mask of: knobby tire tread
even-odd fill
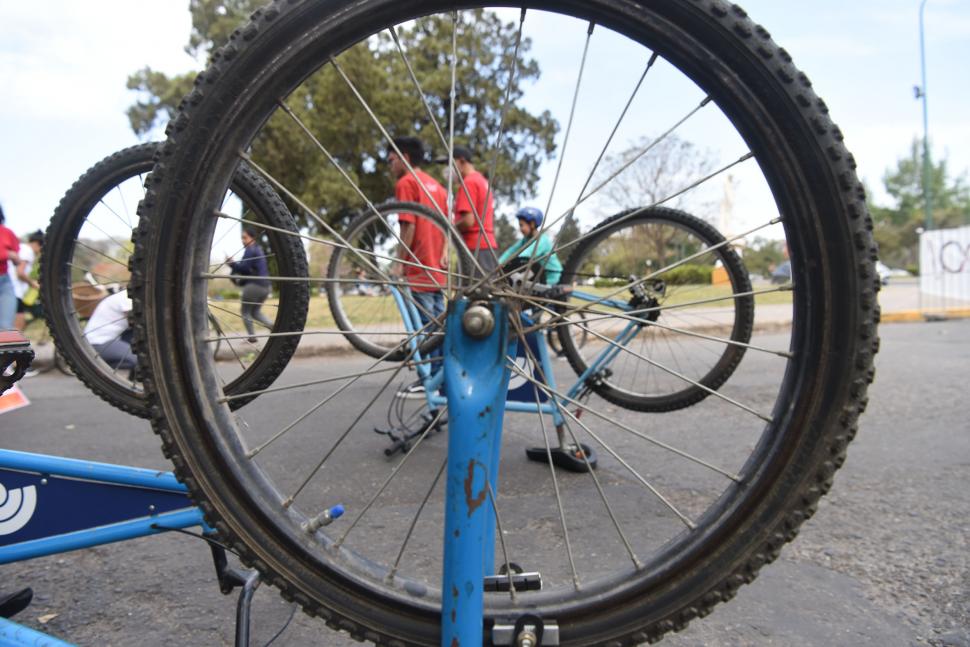
[[[826,151],[836,177],[851,232],[850,241],[857,264],[854,270],[862,288],[853,315],[858,327],[850,332],[854,339],[849,392],[833,428],[823,429],[818,444],[812,447],[813,467],[785,498],[786,506],[760,534],[759,541],[737,557],[716,584],[692,594],[690,599],[646,626],[619,637],[583,643],[620,647],[658,641],[667,633],[684,629],[693,619],[707,615],[718,603],[732,599],[741,586],[752,581],[764,565],[776,560],[784,544],[795,538],[801,525],[815,513],[819,498],[831,488],[834,473],[845,460],[847,446],[856,433],[858,418],[867,405],[867,388],[874,378],[873,358],[878,349],[877,325],[880,317],[877,295],[880,286],[874,267],[877,252],[862,185],[857,179],[855,162],[844,146],[842,134],[829,118],[826,106],[814,93],[808,78],[794,67],[787,52],[772,41],[768,31],[750,21],[742,9],[718,0],[687,0],[723,30],[735,34],[745,47],[771,68],[807,124],[812,124],[817,149]],[[146,333],[145,319],[146,261],[147,243],[156,227],[156,188],[172,173],[171,159],[192,114],[224,70],[257,35],[299,4],[297,0],[280,0],[253,14],[250,24],[234,32],[228,44],[214,55],[208,70],[198,76],[193,90],[183,101],[180,112],[167,128],[168,140],[162,148],[153,173],[148,182],[149,191],[140,209],[143,225],[136,233],[137,244],[131,284],[134,299],[135,345],[142,362],[148,362],[154,343]],[[356,639],[396,647],[404,647],[408,642],[338,615],[309,598],[259,559],[256,553],[236,537],[215,506],[207,500],[167,423],[158,399],[154,396],[150,408],[152,423],[180,479],[187,485],[195,502],[201,507],[207,520],[247,564],[260,570],[268,581],[279,588],[286,599],[299,603],[306,613],[323,618],[330,627],[345,631]],[[159,393],[152,376],[147,375],[145,389],[153,396]]]

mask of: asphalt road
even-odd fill
[[[834,487],[793,544],[751,585],[742,588],[737,598],[663,643],[671,645],[970,645],[970,497],[967,486],[970,469],[970,429],[966,409],[966,384],[970,375],[970,320],[940,323],[886,325],[868,412]],[[0,567],[3,590],[30,585],[36,591],[35,603],[17,620],[82,645],[232,645],[235,599],[218,593],[207,546],[193,538],[170,534]],[[33,405],[0,417],[0,443],[7,448],[161,469],[167,467],[148,424],[107,407],[75,380],[50,372],[22,383]],[[292,610],[272,589],[259,589],[254,602],[253,645],[262,645],[284,625]],[[349,645],[357,643],[298,612],[276,645]],[[754,378],[738,375],[728,384],[742,394]],[[360,450],[377,455],[379,437],[359,443]],[[441,447],[432,441],[424,455],[438,457]]]

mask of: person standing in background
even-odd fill
[[[398,257],[411,264],[402,264],[401,271],[417,307],[423,326],[444,312],[444,302],[441,290],[447,285],[447,277],[443,270],[442,258],[445,251],[445,237],[441,229],[428,219],[411,213],[398,214],[401,244]],[[387,153],[390,170],[395,180],[395,198],[400,201],[419,203],[443,214],[447,214],[447,192],[436,180],[422,170],[426,155],[423,143],[415,137],[400,137],[393,140],[396,151],[392,147]]]
[[[242,288],[241,299],[241,314],[248,336],[248,341],[253,344],[257,343],[253,322],[254,320],[265,326],[268,331],[272,329],[274,322],[266,317],[261,311],[262,305],[270,294],[270,286],[268,266],[265,254],[257,241],[258,232],[253,228],[244,226],[241,236],[241,240],[245,248],[242,259],[235,263],[230,258],[228,263],[234,275],[240,276],[239,284]]]
[[[484,272],[489,275],[497,267],[496,252],[497,246],[494,233],[494,197],[487,179],[476,168],[472,162],[473,156],[472,152],[468,147],[456,145],[453,150],[455,168],[462,178],[464,188],[461,182],[456,182],[457,186],[454,204],[454,222],[461,234],[466,245]],[[447,157],[436,161],[447,163]]]
[[[4,225],[5,217],[0,206],[0,330],[13,329],[17,308],[17,299],[10,274],[8,270],[9,263],[18,264],[20,260],[20,244],[15,234]]]

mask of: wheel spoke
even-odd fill
[[[394,151],[405,166],[408,172],[416,181],[419,188],[423,193],[428,201],[448,225],[449,229],[456,239],[456,243],[466,251],[470,260],[475,264],[477,270],[484,276],[485,272],[465,243],[460,233],[452,222],[448,214],[443,214],[428,190],[420,180],[406,156],[401,152],[384,126],[366,101],[360,94],[358,90],[334,58],[329,61],[334,68],[381,132],[387,143]]]
[[[590,329],[582,324],[577,324],[598,338],[623,352],[628,353],[677,378],[716,397],[761,419],[769,424],[773,422],[772,418],[717,391],[670,368],[661,363],[647,357],[601,334]]]
[[[68,267],[75,269],[85,274],[89,274],[99,279],[104,279],[105,284],[111,284],[118,283],[122,285],[126,285],[126,282],[122,281],[118,281],[111,277],[95,272],[91,269],[84,268],[73,263],[67,263]]]
[[[122,249],[125,253],[130,255],[134,252],[130,247],[132,241],[123,242],[119,241],[91,220],[91,219],[85,220],[85,225],[89,225],[93,228],[98,230],[102,234],[110,240],[117,246]]]
[[[670,264],[643,277],[636,279],[606,295],[555,315],[554,319],[561,321],[564,317],[587,311],[592,307],[649,281],[671,270],[719,249],[723,248],[764,228],[780,223],[781,218],[775,218],[746,232],[707,247]],[[644,208],[615,221],[618,222],[627,220],[637,214],[647,210]],[[694,304],[705,302],[702,300],[697,300]]]
[[[623,530],[595,472],[589,462],[589,458],[586,453],[582,452],[586,470],[593,482],[618,535],[635,567],[640,570],[642,564]],[[528,359],[540,374],[540,379],[544,382],[548,380],[543,369],[528,344],[520,322],[519,323],[514,315],[511,319],[518,338],[518,343],[523,344],[523,349]],[[579,448],[580,444],[572,428],[564,419],[562,424],[572,440],[574,445]],[[521,375],[525,374],[515,363],[514,359],[506,356],[506,360],[510,365],[511,369]],[[564,409],[555,398],[550,398],[556,408],[562,413]],[[526,376],[527,380],[535,382],[530,376]],[[576,586],[577,581],[573,580]]]
[[[512,569],[505,540],[503,526],[499,509],[491,481],[486,480],[486,487],[488,498],[491,504],[495,519],[496,526],[504,561],[509,587],[510,598],[514,602],[516,598],[516,592],[513,579]]]
[[[589,317],[582,320],[586,324],[607,320],[619,319],[640,324],[648,328],[656,328],[675,333],[737,347],[761,352],[790,360],[793,356],[792,352],[772,349],[741,341],[706,334],[693,331],[687,328],[666,325],[640,316],[651,312],[664,312],[676,308],[687,307],[687,304],[675,304],[668,306],[660,306],[621,312],[611,313],[600,310],[593,309],[586,311],[592,314],[602,315],[597,317]],[[558,321],[560,322],[538,324],[533,328],[526,330],[559,328],[578,325],[573,321]],[[750,291],[745,293],[738,293],[728,296],[716,298],[718,301],[751,296],[758,294],[763,294],[767,291]],[[530,304],[536,307],[542,307],[541,303],[526,297]],[[549,313],[556,314],[554,310],[542,308]],[[712,301],[704,300],[697,303],[707,303]],[[767,290],[774,293],[783,290]],[[711,319],[711,323],[721,323]]]
[[[401,363],[378,391],[368,402],[352,422],[338,438],[331,448],[322,458],[297,489],[286,499],[282,503],[284,508],[290,507],[295,499],[307,486],[310,482],[319,472],[327,461],[356,426],[357,424],[376,402],[405,367],[407,363]],[[323,404],[322,403],[299,419],[304,419]],[[413,349],[408,357],[414,354]]]
[[[265,394],[292,390],[360,377],[394,371],[396,366],[382,369],[372,369],[365,371],[341,375],[336,377],[324,378],[293,384],[276,387],[270,387],[263,389],[229,395],[221,397],[216,401],[223,403],[235,400],[248,398]],[[406,363],[410,367],[430,364],[441,360],[429,359],[422,360],[412,360]]]
[[[305,419],[335,397],[354,384],[362,377],[378,366],[398,349],[392,349],[376,360],[364,371],[356,375],[336,390],[263,443],[254,449],[247,452],[246,456],[250,460]],[[430,322],[413,333],[402,342],[402,346],[421,334],[427,334],[426,329],[433,324]],[[395,371],[394,375],[398,374],[403,367],[407,365],[414,351],[412,350],[401,364]]]
[[[741,482],[741,476],[716,466],[711,463],[662,441],[644,432],[638,431],[627,425],[618,421],[611,417],[545,384],[540,384],[533,376],[522,375],[528,381],[535,384],[547,392],[551,400],[559,400],[564,403],[573,405],[614,426],[654,445],[719,474],[735,482]],[[522,371],[517,371],[521,376]]]
[[[121,224],[127,227],[131,230],[134,228],[127,216],[127,208],[125,208],[126,214],[125,218],[120,215],[105,202],[103,198],[99,200],[99,204],[100,204],[117,218]]]
[[[746,161],[753,158],[753,154],[749,152],[707,175],[651,204],[631,211],[614,222],[618,223],[629,220],[653,208],[664,204],[690,191]],[[596,228],[544,254],[533,259],[533,263],[541,263],[555,254],[580,243],[598,233]],[[698,255],[750,235],[764,228],[781,222],[781,218],[776,218],[745,233],[725,241],[718,246],[703,250]],[[497,280],[507,279],[512,273],[499,274]],[[650,278],[660,272],[668,270],[672,267],[667,267],[642,280]],[[567,216],[572,211],[567,211],[556,220],[556,222]],[[632,284],[619,290],[616,294],[632,286]],[[677,264],[684,264],[688,259],[684,259]]]
[[[590,22],[588,28],[576,81],[573,92],[572,100],[561,150],[560,150],[558,162],[545,212],[547,215],[551,208],[570,137],[572,127],[586,63],[590,43],[595,26],[594,22]]]
[[[552,456],[551,449],[545,422],[545,416],[540,413],[538,417],[546,453],[546,459],[550,470],[564,542],[571,573],[574,589],[578,591],[581,587],[576,567],[569,535],[567,523],[555,466]],[[527,364],[531,364],[534,370],[542,371],[541,365],[536,365],[534,356],[529,348]],[[537,411],[541,411],[541,405],[537,389],[532,389]],[[523,343],[521,336],[519,343]]]
[[[443,416],[446,410],[445,408],[441,408],[437,412],[432,420],[428,423],[427,427],[420,435],[405,455],[394,468],[389,475],[371,498],[345,530],[342,536],[336,542],[334,547],[337,548],[343,544],[347,537],[371,508],[377,500],[384,492],[422,442],[436,426]]]
[[[413,534],[421,514],[425,508],[447,466],[447,456],[442,462],[433,480],[415,514],[403,539],[401,547],[391,568],[388,575],[388,580],[393,579],[398,569],[409,541]]]
[[[130,229],[134,229],[131,223],[130,213],[131,213],[127,206],[127,202],[121,189],[120,185],[116,185],[115,190],[118,194],[122,204],[125,214],[125,219]],[[140,187],[144,192],[144,183],[141,181]],[[140,175],[139,178],[141,180]]]
[[[127,271],[128,268],[126,264],[117,259],[89,246],[80,240],[76,240],[75,244],[92,252],[99,255],[112,262],[122,267]]]

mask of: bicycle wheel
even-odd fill
[[[598,267],[609,272],[592,286],[576,286],[594,305],[584,312],[596,321],[582,321],[559,327],[560,339],[565,354],[578,376],[586,373],[611,346],[612,341],[621,337],[624,348],[632,350],[605,367],[610,372],[590,374],[589,386],[607,400],[631,409],[660,412],[680,409],[698,403],[724,384],[740,363],[751,337],[754,318],[754,298],[748,274],[740,257],[711,225],[682,211],[657,207],[620,213],[597,226],[575,249],[564,267],[563,281],[575,285],[593,276]],[[572,331],[577,327],[591,335],[597,343],[581,350]],[[631,291],[611,296],[616,290],[608,286],[651,277]],[[697,258],[699,250],[712,248],[712,252]],[[603,294],[609,299],[606,303],[595,303]],[[584,307],[574,297],[574,307]]]
[[[144,176],[151,170],[157,143],[148,143],[124,149],[102,160],[82,175],[63,197],[49,225],[41,261],[42,298],[47,314],[47,321],[64,365],[63,372],[71,371],[98,396],[123,411],[145,418],[150,416],[148,396],[131,372],[105,362],[87,341],[85,323],[99,300],[112,291],[126,288],[129,279],[128,262],[132,249],[131,241],[138,218],[132,211],[143,195]],[[213,318],[223,322],[211,343],[218,349],[225,340],[225,363],[219,379],[226,384],[227,393],[249,392],[270,386],[295,351],[300,337],[291,334],[303,330],[308,310],[309,289],[305,283],[295,282],[278,285],[278,302],[270,306],[277,310],[271,330],[260,331],[283,336],[265,337],[266,343],[258,347],[244,341],[248,336],[241,330],[238,307],[222,300],[221,290],[214,289],[207,301]],[[265,229],[267,255],[277,276],[304,277],[308,274],[305,253],[296,236],[296,223],[275,192],[250,169],[244,166],[238,172],[219,209],[235,212],[258,227],[260,222],[277,229]],[[219,232],[218,251],[239,254],[239,244],[228,237],[238,231],[238,220],[228,221]],[[227,274],[224,264],[215,259],[209,269]],[[249,397],[233,400],[231,406],[237,409],[253,399]]]
[[[571,325],[565,326],[560,323],[546,332],[546,341],[552,351],[559,357],[565,357],[566,355],[560,340],[561,335],[568,334],[572,337],[571,345],[576,349],[580,349],[584,348],[589,340],[590,335],[587,320],[587,314],[583,311],[579,311],[574,315],[569,315],[570,320],[576,320]],[[562,309],[556,311],[561,313]]]
[[[415,299],[411,289],[424,290],[434,278],[414,260],[402,262],[398,250],[401,245],[400,236],[394,229],[398,214],[407,213],[426,220],[439,231],[443,240],[451,239],[449,256],[453,265],[440,276],[440,291],[447,292],[447,274],[457,277],[468,276],[470,271],[467,259],[442,216],[419,204],[394,202],[382,204],[354,219],[343,234],[345,245],[334,249],[328,265],[326,286],[330,310],[338,328],[346,333],[345,338],[356,348],[373,358],[400,361],[410,353],[406,343],[410,334],[404,327],[400,307],[404,307],[422,319],[430,317],[423,304]],[[426,354],[441,344],[441,335],[427,335],[420,344],[419,352]],[[390,283],[383,278],[398,277]]]
[[[862,190],[838,132],[806,80],[764,30],[725,2],[603,0],[524,3],[530,11],[486,14],[443,0],[408,3],[374,0],[366,2],[279,2],[260,12],[221,51],[188,97],[149,181],[133,292],[144,317],[136,330],[140,356],[152,369],[147,386],[163,405],[152,424],[211,525],[286,596],[358,638],[385,644],[438,644],[443,593],[440,589],[442,445],[432,435],[389,466],[376,435],[356,432],[387,421],[380,409],[415,360],[384,364],[354,355],[286,369],[291,378],[254,406],[233,414],[205,356],[206,314],[197,297],[209,289],[205,273],[215,222],[211,214],[241,160],[266,158],[261,172],[304,199],[304,212],[319,217],[317,244],[333,249],[341,211],[323,207],[333,186],[374,198],[388,189],[367,173],[402,102],[368,102],[374,89],[392,87],[421,104],[423,81],[434,77],[439,98],[429,110],[445,132],[473,124],[472,98],[509,76],[502,67],[474,75],[455,106],[439,99],[456,95],[444,73],[444,62],[461,61],[463,71],[485,53],[463,46],[468,35],[519,18],[490,60],[499,67],[534,37],[567,44],[578,60],[584,44],[621,43],[625,55],[609,55],[609,76],[654,65],[664,101],[650,100],[649,110],[682,109],[674,124],[703,113],[697,136],[730,133],[742,150],[727,148],[715,171],[686,179],[678,195],[704,204],[707,181],[740,167],[753,177],[746,185],[769,196],[744,235],[773,232],[788,246],[793,285],[757,289],[776,300],[755,313],[788,319],[778,334],[767,327],[753,339],[731,380],[699,403],[662,417],[616,407],[600,396],[542,384],[537,388],[554,403],[566,442],[590,444],[600,455],[597,469],[574,475],[525,461],[523,448],[550,443],[545,416],[508,414],[504,422],[503,465],[494,508],[510,560],[543,574],[542,591],[486,594],[485,629],[526,612],[558,624],[560,645],[627,645],[658,639],[728,599],[790,540],[830,486],[862,410],[877,342],[874,251]],[[494,277],[459,290],[473,299],[503,298],[512,310],[552,309],[537,333],[556,325],[555,300],[532,289],[515,292]],[[583,98],[595,107],[593,124],[578,115],[570,131],[609,140],[601,92]],[[272,143],[294,141],[318,157],[273,166]],[[543,77],[583,79],[584,63],[557,56]],[[418,59],[407,46],[437,32],[449,37],[444,50]],[[363,161],[339,176],[347,158],[330,151],[350,137]],[[598,219],[592,201],[582,200],[563,209],[584,224]],[[526,383],[547,367],[526,355],[523,369],[510,367]],[[340,502],[349,514],[323,527],[318,515]],[[582,234],[552,246],[563,256],[591,236]],[[332,121],[348,111],[362,115],[353,130]],[[614,289],[623,294],[646,283],[640,274]],[[576,379],[570,367],[550,367],[557,380]],[[434,138],[430,120],[416,119],[413,129]],[[311,170],[329,191],[312,192]],[[401,51],[413,67],[390,63]],[[642,114],[631,129],[656,122]],[[572,160],[564,142],[558,160]],[[555,168],[542,171],[552,187]],[[311,99],[323,87],[326,101]]]

